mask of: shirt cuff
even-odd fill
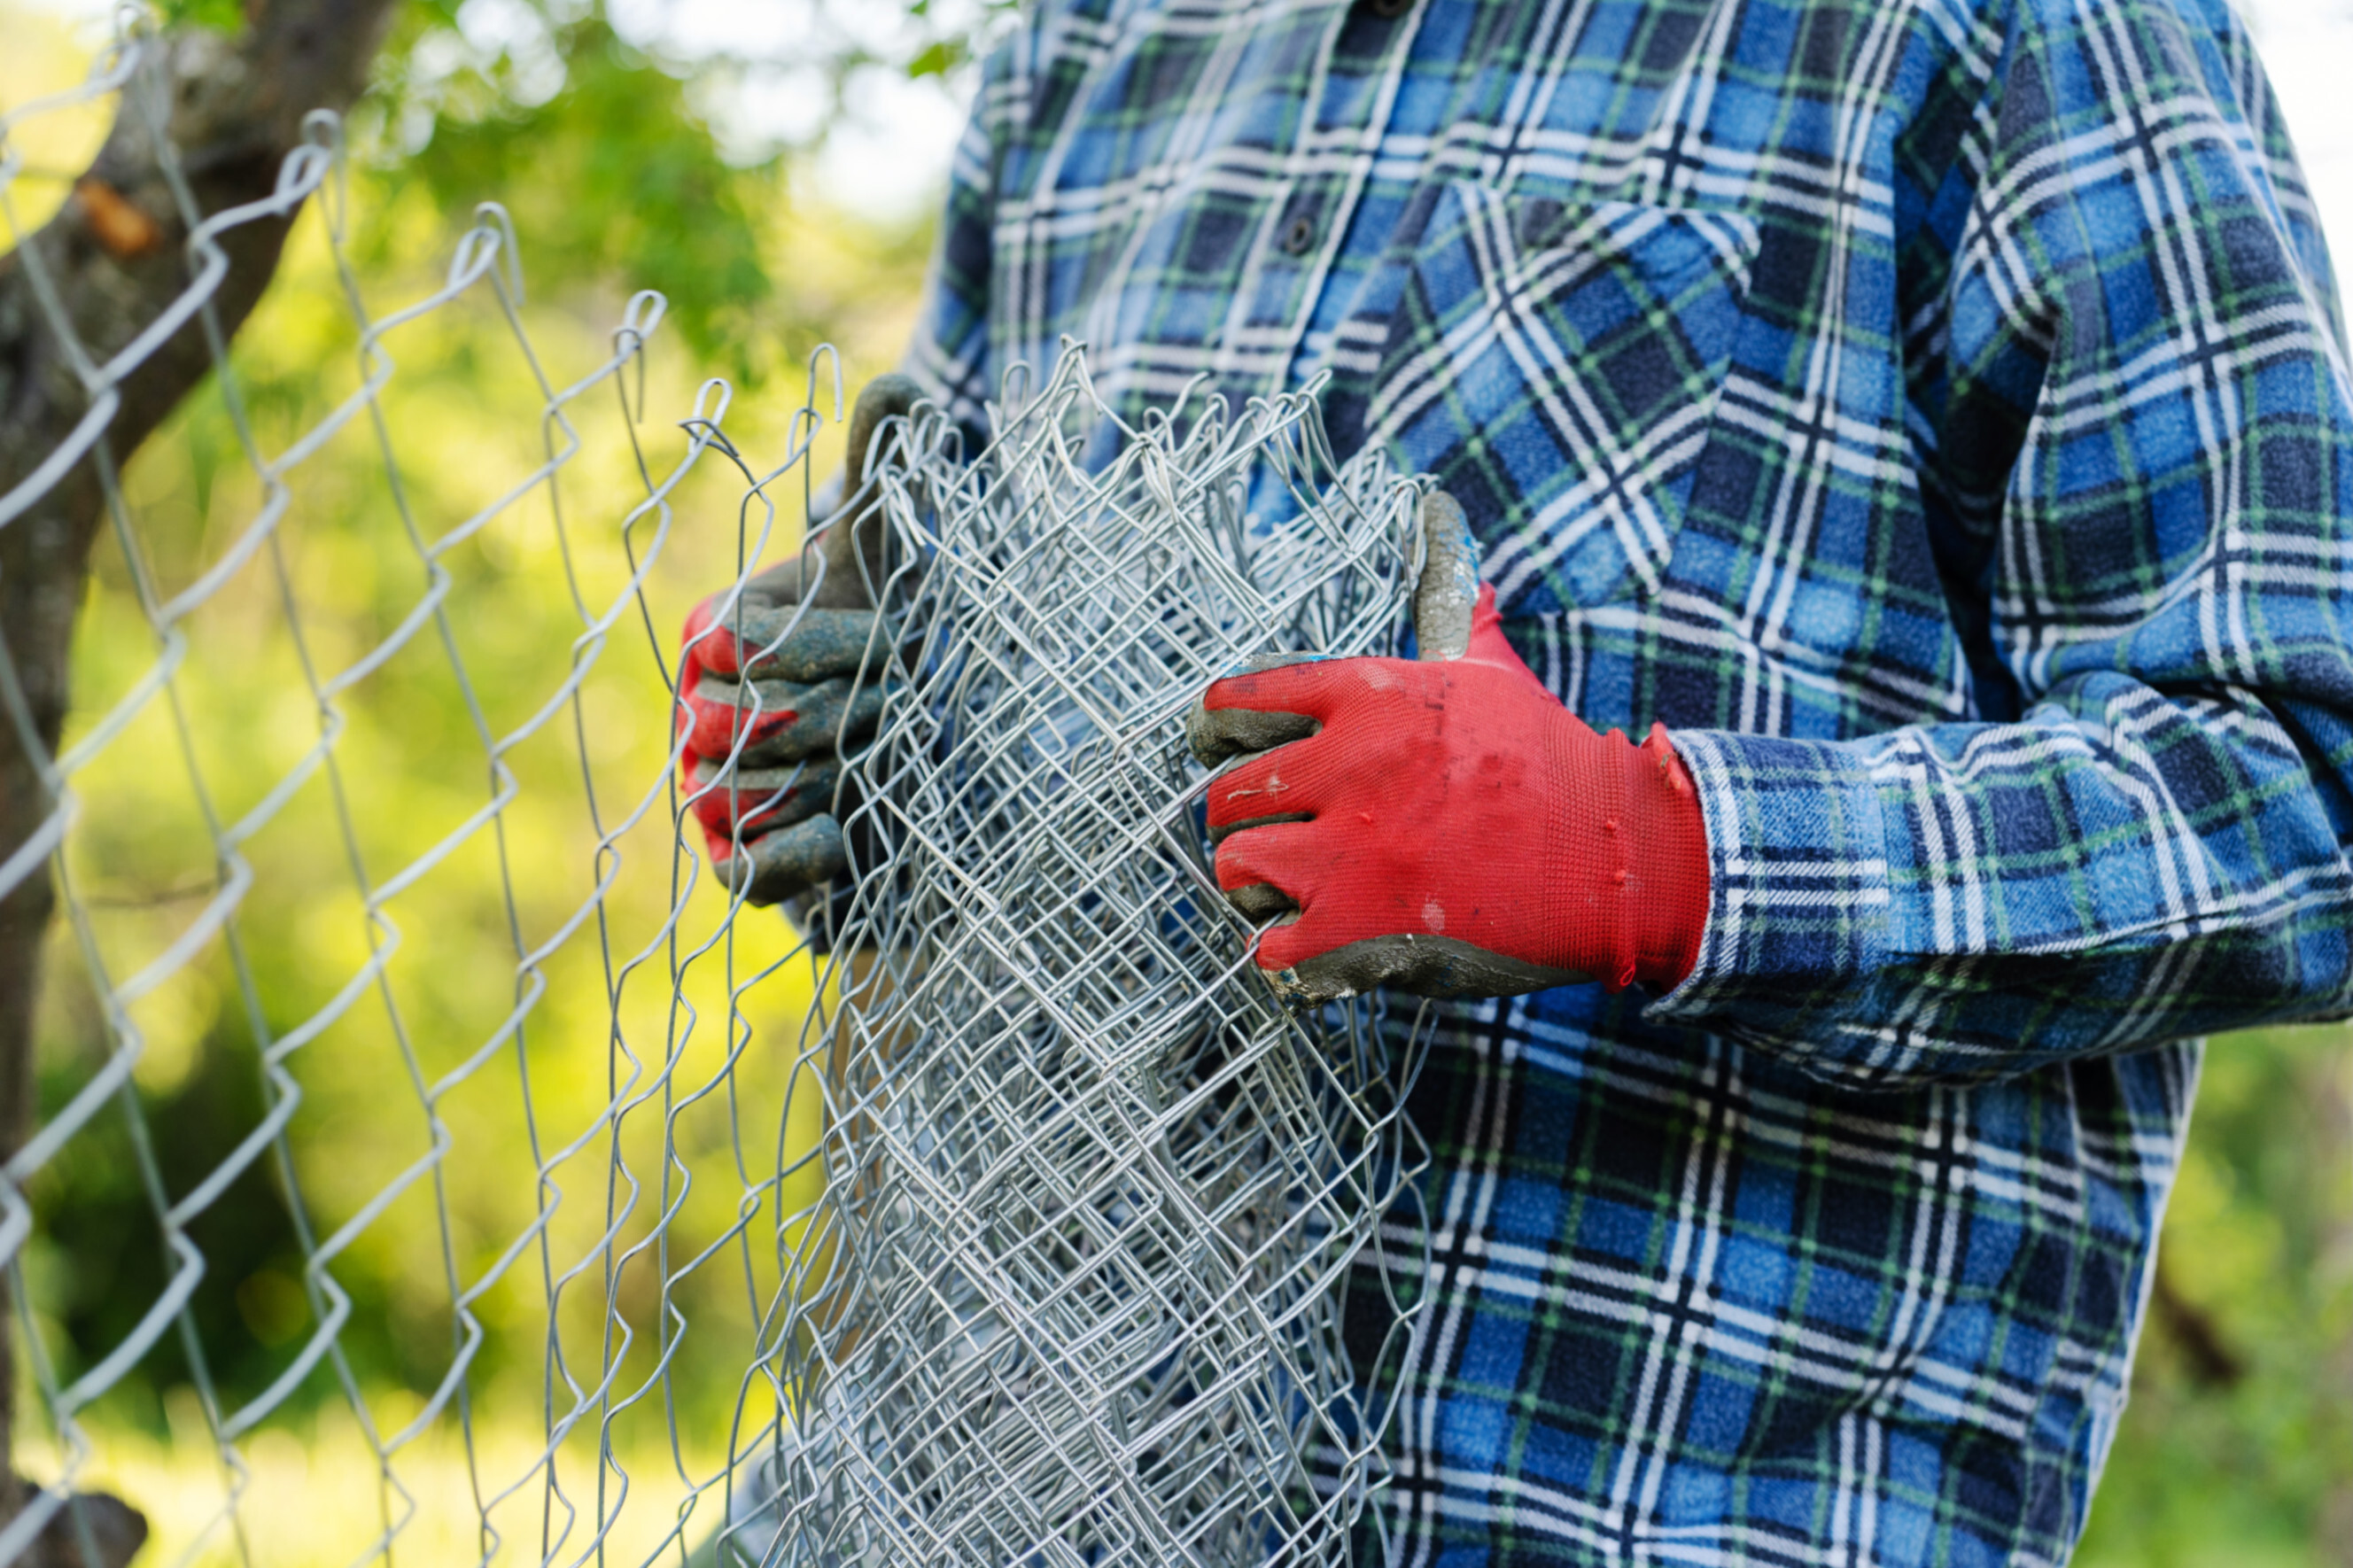
[[[1703,809],[1710,861],[1709,909],[1696,963],[1682,984],[1645,1009],[1650,1020],[1694,1026],[1768,1050],[1829,1077],[1880,1080],[1902,1052],[1883,1025],[1875,994],[1889,952],[1894,918],[1881,788],[1867,763],[1847,745],[1684,729],[1672,732],[1672,742],[1693,777]]]

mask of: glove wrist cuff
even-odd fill
[[[1695,964],[1707,915],[1711,877],[1704,822],[1695,788],[1664,727],[1654,723],[1641,747],[1626,747],[1628,767],[1626,816],[1631,864],[1627,903],[1634,978],[1653,990],[1667,991],[1683,982]]]
[[[1707,911],[1710,878],[1704,826],[1694,788],[1663,727],[1655,726],[1639,747],[1616,730],[1599,735],[1566,714],[1553,763],[1555,776],[1545,963],[1588,975],[1613,993],[1637,983],[1662,992],[1681,984],[1695,962]]]

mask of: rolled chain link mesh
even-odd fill
[[[0,1173],[0,1228],[18,1373],[17,1467],[39,1485],[0,1533],[0,1563],[27,1561],[100,1483],[171,1524],[164,1562],[391,1562],[453,1539],[480,1563],[1177,1563],[1335,1562],[1379,1473],[1383,1410],[1362,1407],[1340,1324],[1347,1278],[1354,1342],[1401,1352],[1419,1262],[1379,1229],[1419,1158],[1398,1102],[1418,1031],[1364,1000],[1308,1018],[1283,1014],[1250,967],[1250,931],[1215,896],[1179,721],[1201,684],[1252,654],[1380,650],[1396,634],[1414,564],[1413,487],[1370,467],[1335,469],[1305,395],[1231,410],[1197,396],[1088,457],[1107,419],[1073,351],[1042,386],[1009,385],[996,442],[970,460],[934,410],[887,426],[874,489],[896,547],[870,679],[889,683],[883,726],[847,769],[841,809],[858,878],[791,930],[712,876],[661,725],[677,609],[656,610],[657,582],[691,530],[731,527],[734,587],[792,540],[783,500],[812,491],[810,447],[841,397],[818,372],[764,469],[730,436],[728,388],[708,382],[683,421],[648,424],[647,362],[664,309],[652,292],[628,300],[601,361],[559,376],[533,346],[513,225],[486,204],[427,293],[387,307],[363,286],[332,117],[317,115],[263,206],[193,222],[187,290],[112,362],[94,363],[59,311],[43,312],[89,395],[89,416],[0,505],[4,529],[83,463],[100,475],[125,616],[88,615],[67,743],[42,752],[3,650],[0,717],[43,762],[44,827],[0,851],[0,892],[52,875],[61,897],[47,978],[95,1017],[103,1048],[44,1072],[43,1119]],[[122,380],[186,321],[206,321],[228,227],[304,207],[340,287],[353,377],[322,419],[283,430],[248,403],[216,329],[216,390],[247,509],[163,567],[106,433]],[[109,1344],[66,1345],[53,1267],[101,1239],[52,1227],[42,1194],[99,1147],[124,1150],[152,1230],[164,1283]],[[454,353],[500,360],[535,450],[458,509],[419,478],[450,432],[404,429],[395,380]],[[174,995],[209,986],[244,1042],[195,1068],[258,1082],[252,1113],[216,1131],[228,1152],[195,1175],[166,1173],[145,1077]],[[262,1376],[215,1374],[205,1228],[227,1205],[282,1205],[300,1286]],[[390,686],[459,718],[429,736],[435,796],[389,814],[353,711]],[[132,68],[119,47],[72,93],[0,113],[0,212],[19,241],[23,126],[118,94]],[[357,1455],[373,1495],[298,1560],[274,1545],[332,1450]],[[371,572],[415,584],[396,615],[365,606],[318,562],[326,506],[375,530]],[[195,1394],[164,1469],[133,1460],[142,1371],[168,1354]],[[345,1270],[361,1255],[394,1257],[435,1305],[364,1325]],[[504,637],[499,560],[563,578],[560,621]],[[460,929],[498,931],[490,987],[429,987]],[[223,708],[274,718],[253,756],[225,756]],[[364,499],[320,494],[329,458],[374,474]],[[1277,521],[1246,514],[1250,473],[1277,475]],[[129,813],[156,818],[147,839],[98,835]]]
[[[1136,429],[1119,426],[1068,344],[1045,386],[993,411],[997,437],[975,463],[960,462],[955,429],[928,410],[887,435],[872,471],[902,569],[888,580],[877,674],[893,691],[878,737],[850,765],[847,832],[859,873],[835,940],[861,955],[825,1046],[834,1092],[812,1263],[826,1273],[778,1325],[809,1420],[782,1460],[778,1531],[792,1561],[1147,1564],[1337,1562],[1377,1468],[1382,1413],[1361,1408],[1339,1324],[1341,1285],[1352,1258],[1381,1259],[1375,1231],[1414,1154],[1393,1090],[1398,1077],[1369,1004],[1297,1019],[1279,1009],[1249,958],[1252,933],[1218,894],[1198,811],[1207,781],[1184,750],[1182,715],[1206,683],[1254,656],[1386,650],[1410,581],[1419,491],[1372,462],[1333,472],[1309,392],[1250,403],[1230,419],[1216,399],[1186,400]],[[1370,1272],[1356,1279],[1358,1334],[1395,1350],[1409,1321]],[[1251,476],[1277,478],[1273,521],[1247,511]]]

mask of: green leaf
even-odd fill
[[[911,60],[907,68],[910,79],[943,75],[963,62],[968,53],[959,41],[939,40],[929,45]]]
[[[231,37],[241,35],[247,22],[239,0],[163,0],[160,7],[165,26],[174,28],[198,28]]]

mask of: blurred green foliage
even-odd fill
[[[131,1333],[167,1280],[153,1194],[185,1194],[264,1114],[256,1030],[275,1037],[322,1006],[369,954],[336,821],[348,811],[371,876],[402,866],[481,807],[492,786],[481,733],[512,728],[564,678],[584,622],[627,574],[618,521],[639,488],[636,443],[658,472],[676,458],[696,379],[723,372],[748,389],[728,427],[755,458],[778,454],[813,344],[831,335],[856,381],[889,364],[908,327],[929,235],[822,209],[803,195],[795,147],[743,154],[704,118],[695,82],[742,62],[660,58],[622,39],[593,7],[512,4],[498,45],[463,27],[457,0],[408,5],[371,98],[353,118],[352,252],[379,311],[431,289],[477,201],[496,197],[512,213],[532,288],[525,318],[558,385],[598,361],[628,289],[661,288],[671,309],[638,422],[609,400],[578,412],[584,451],[566,477],[567,517],[534,500],[448,552],[449,634],[478,680],[471,709],[432,638],[421,639],[341,698],[343,800],[316,781],[245,850],[267,895],[248,902],[241,956],[219,945],[132,1010],[145,1046],[131,1087],[142,1118],[103,1117],[40,1175],[28,1281],[41,1340],[70,1378]],[[565,947],[518,1047],[431,1102],[419,1093],[479,1047],[515,999],[518,951],[542,942],[589,892],[586,845],[659,773],[668,739],[657,647],[744,552],[732,486],[714,475],[689,490],[648,589],[654,626],[619,626],[579,699],[585,774],[566,720],[507,758],[525,795],[502,845],[471,840],[449,869],[395,901],[389,1008],[373,1000],[294,1057],[293,1173],[313,1224],[331,1229],[446,1139],[450,1156],[344,1249],[333,1270],[353,1304],[342,1341],[384,1426],[396,1426],[451,1365],[450,1280],[477,1280],[548,1201],[555,1252],[579,1257],[620,1204],[608,1176],[616,1152],[645,1180],[625,1240],[675,1206],[671,1257],[643,1254],[612,1287],[619,1315],[641,1332],[624,1385],[647,1374],[658,1354],[659,1274],[735,1223],[741,1182],[661,1192],[663,1125],[697,1172],[769,1169],[810,979],[794,970],[747,990],[748,1038],[727,1035],[725,996],[787,950],[780,921],[756,920],[691,976],[691,1018],[668,1009],[670,822],[658,803],[617,875],[607,941]],[[2251,1034],[2213,1043],[2133,1390],[2080,1560],[2088,1568],[2341,1568],[2353,1563],[2353,1051],[2337,1028]],[[471,515],[544,457],[539,390],[486,294],[394,335],[391,472],[364,426],[346,431],[301,470],[282,551],[310,659],[333,670],[401,624],[427,580],[390,506],[394,474],[427,537]],[[219,885],[167,714],[154,708],[90,768],[69,861],[89,925],[57,932],[39,1048],[44,1117],[89,1088],[110,1051],[81,943],[119,976],[185,930]],[[226,818],[244,811],[320,737],[285,611],[259,568],[247,570],[194,619],[180,688],[191,750]],[[283,1173],[263,1161],[192,1226],[208,1268],[191,1310],[225,1405],[263,1389],[316,1329]],[[264,450],[280,450],[357,384],[355,342],[314,211],[236,353],[243,399]],[[129,472],[146,570],[168,594],[219,559],[263,501],[216,385],[192,400]],[[78,645],[76,734],[85,734],[156,659],[129,560],[100,558]],[[491,1406],[536,1413],[549,1350],[534,1314],[547,1284],[529,1259],[473,1305],[488,1334],[474,1366]],[[523,1097],[554,1143],[581,1131],[634,1063],[672,1059],[681,1089],[712,1082],[736,1049],[746,1066],[699,1102],[658,1101],[537,1185],[546,1154],[516,1140]],[[715,1447],[735,1410],[740,1356],[682,1355],[642,1427]],[[168,1438],[193,1369],[171,1334],[87,1420]],[[746,1343],[775,1261],[749,1258],[680,1288],[704,1346]],[[915,32],[897,69],[953,77],[988,5]],[[606,1323],[595,1279],[567,1296],[557,1341],[591,1367]],[[845,45],[826,62],[833,89],[872,57]],[[332,1416],[334,1382],[316,1373],[297,1402]],[[233,26],[234,9],[187,0],[183,16]],[[612,984],[624,1026],[617,1047],[606,1024]],[[124,1483],[153,1509],[160,1481]],[[772,554],[799,521],[789,501]]]
[[[89,970],[122,981],[196,928],[223,885],[211,846],[331,734],[337,777],[314,773],[240,849],[254,879],[229,943],[215,938],[116,1022],[139,1040],[130,1082],[31,1184],[42,1225],[26,1258],[26,1305],[55,1384],[79,1377],[137,1331],[177,1270],[156,1219],[236,1152],[270,1106],[259,1048],[322,1013],[375,955],[385,977],[289,1059],[288,1164],[254,1163],[187,1226],[204,1267],[187,1317],[79,1418],[102,1439],[90,1479],[138,1500],[162,1529],[159,1559],[196,1543],[222,1494],[192,1385],[227,1414],[294,1366],[330,1305],[306,1284],[298,1222],[323,1240],[386,1191],[392,1205],[335,1243],[344,1367],[314,1369],[273,1426],[316,1426],[306,1466],[340,1442],[348,1478],[376,1483],[337,1379],[347,1369],[380,1436],[400,1430],[465,1356],[481,1443],[536,1449],[551,1411],[590,1401],[566,1485],[596,1497],[600,1407],[616,1409],[615,1444],[661,1455],[671,1435],[703,1475],[740,1415],[753,1428],[773,1414],[739,1385],[782,1267],[776,1227],[806,1199],[776,1184],[779,1129],[816,979],[806,961],[772,974],[796,940],[782,920],[757,914],[702,955],[725,903],[706,873],[671,931],[674,861],[665,659],[690,605],[797,534],[801,483],[783,485],[767,538],[738,511],[743,481],[716,458],[679,493],[672,520],[628,510],[685,450],[682,419],[708,374],[737,383],[728,435],[762,468],[782,458],[819,337],[839,344],[850,385],[891,364],[910,327],[930,234],[828,208],[806,194],[800,148],[744,160],[702,117],[680,65],[626,46],[596,13],[544,14],[540,53],[487,51],[457,37],[451,7],[407,8],[375,96],[351,118],[345,249],[377,319],[435,291],[481,200],[508,206],[527,279],[528,358],[487,283],[387,336],[386,451],[369,419],[353,420],[290,474],[290,505],[274,540],[184,621],[185,648],[159,646],[141,603],[177,594],[227,559],[268,504],[221,385],[204,386],[127,468],[132,551],[103,539],[77,636],[69,746],[89,739],[164,658],[175,661],[172,702],[152,701],[77,774],[69,889],[83,919],[54,929],[38,1029],[40,1116],[47,1122],[120,1064]],[[281,453],[359,387],[363,359],[318,202],[301,217],[273,289],[236,342],[237,401],[261,454]],[[264,1477],[245,1504],[284,1562],[349,1561],[377,1510],[303,1502],[311,1486]],[[496,833],[475,833],[369,923],[352,866],[377,884],[461,831],[496,794],[490,742],[525,731],[578,660],[589,665],[576,700],[500,755],[517,795]],[[546,422],[546,397],[605,361],[631,290],[654,285],[670,298],[647,371]],[[441,616],[321,712],[304,676],[351,669],[438,591]],[[454,1518],[419,1549],[471,1539],[471,1486],[411,1489]],[[498,498],[576,440],[558,487],[501,507]],[[19,1430],[37,1474],[47,1417],[25,1378]],[[591,900],[603,875],[607,916],[527,964]],[[110,1475],[121,1454],[165,1454],[164,1470]],[[626,591],[633,563],[651,557],[642,618]],[[816,478],[839,461],[839,426],[818,438]],[[452,1329],[460,1293],[482,1336],[469,1345]],[[336,1548],[289,1545],[309,1518]],[[594,847],[642,805],[601,867]],[[691,1323],[691,1349],[664,1363],[665,1343]],[[611,1395],[592,1392],[620,1336]],[[617,1237],[609,1285],[597,1242]],[[814,401],[833,413],[829,366]]]
[[[766,346],[797,302],[771,278],[774,257],[763,244],[761,210],[780,196],[786,149],[745,165],[731,163],[690,100],[683,71],[628,44],[596,9],[570,15],[514,1],[500,48],[468,43],[454,0],[425,0],[402,8],[371,100],[353,119],[356,131],[377,138],[375,170],[395,193],[414,183],[438,209],[451,210],[495,193],[531,239],[533,273],[561,288],[611,279],[663,290],[671,301],[671,323],[698,359],[753,384],[774,365]],[[355,253],[364,263],[375,261],[381,236],[367,234]]]
[[[2340,1568],[2353,1562],[2353,1030],[2327,1026],[2221,1037],[2210,1044],[2183,1171],[2168,1212],[2158,1288],[2144,1331],[2131,1395],[2078,1559],[2081,1568]]]
[[[528,110],[448,115],[420,154],[394,161],[385,173],[394,185],[415,180],[438,209],[451,210],[486,192],[497,192],[532,243],[532,268],[543,278],[574,281],[613,278],[663,290],[671,299],[671,323],[695,358],[753,385],[774,365],[767,350],[798,302],[776,284],[760,226],[761,206],[776,196],[780,169],[776,160],[746,169],[729,165],[688,105],[686,86],[590,16],[559,33],[564,89]],[[816,323],[796,319],[789,328],[805,332]]]

